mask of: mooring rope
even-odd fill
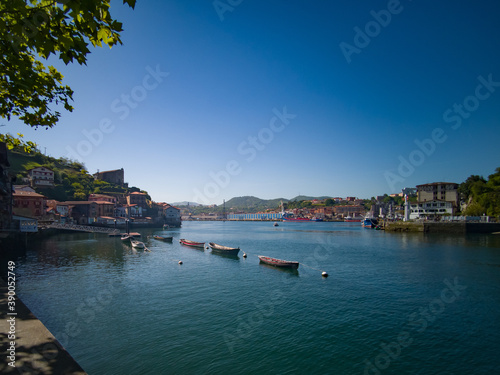
[[[320,272],[325,272],[321,270],[307,265],[301,262],[299,262],[301,265],[312,269]]]

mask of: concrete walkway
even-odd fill
[[[0,341],[1,345],[0,362],[0,374],[66,374],[85,375],[86,373],[47,329],[16,296],[15,306],[8,304],[8,289],[6,281],[0,278]],[[15,342],[15,354],[12,349],[11,342]],[[9,363],[16,365],[13,368]],[[9,307],[16,310],[9,310]]]

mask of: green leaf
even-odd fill
[[[1,0],[0,5],[0,39],[2,47],[2,59],[0,59],[0,116],[10,120],[12,116],[16,116],[30,126],[41,126],[52,127],[57,123],[61,115],[56,109],[61,103],[66,111],[72,111],[73,107],[68,103],[73,100],[73,91],[67,86],[62,85],[63,76],[52,66],[46,67],[43,62],[50,56],[55,55],[66,64],[75,62],[85,66],[90,44],[97,46],[121,44],[120,35],[122,24],[113,19],[110,13],[110,0],[69,0],[56,2],[52,0]],[[135,0],[126,1],[122,3],[134,8]]]

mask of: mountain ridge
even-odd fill
[[[332,197],[326,196],[322,196],[318,197],[308,196],[299,195],[291,199],[283,198],[264,199],[253,196],[242,196],[234,197],[226,201],[225,202],[225,206],[228,211],[232,209],[249,209],[258,210],[275,209],[280,206],[281,202],[285,203],[289,202],[307,200],[312,200],[316,199],[321,200],[326,199]],[[206,206],[193,202],[189,202],[190,207],[202,206]],[[188,202],[179,202],[173,204],[179,206],[187,206]],[[217,206],[219,207],[224,206],[221,204]]]

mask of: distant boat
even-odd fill
[[[279,226],[278,222],[274,222],[273,226],[277,227],[278,226]]]
[[[131,244],[133,248],[139,248],[144,249],[145,247],[144,243],[140,241],[134,240],[131,239]]]
[[[344,218],[344,222],[362,222],[363,220],[363,218],[361,217],[354,217],[348,216]]]
[[[282,216],[282,220],[285,222],[309,222],[311,221],[316,222],[320,222],[324,220],[316,217],[309,218],[307,217],[297,217],[289,213],[283,213]]]
[[[164,241],[171,241],[173,240],[173,236],[168,236],[168,237],[156,235],[153,235],[153,238],[157,240]]]
[[[312,217],[310,220],[310,221],[321,222],[323,221],[323,219],[315,217]]]
[[[164,224],[163,227],[163,229],[169,229],[170,228],[168,224]]]
[[[222,254],[233,255],[237,255],[240,250],[240,248],[234,248],[216,244],[212,242],[210,242],[209,245],[212,250],[212,252],[216,252]]]
[[[192,241],[184,239],[180,239],[180,243],[187,246],[199,248],[203,248],[205,247],[205,243]]]
[[[368,217],[364,219],[362,226],[366,228],[375,228],[378,224],[378,223],[377,219]]]
[[[280,267],[296,269],[299,267],[299,262],[293,261],[288,261],[259,255],[258,257],[262,263],[268,264],[273,266]]]
[[[312,221],[308,218],[304,217],[295,217],[289,214],[285,214],[284,216],[283,214],[282,220],[288,222],[307,222]]]

